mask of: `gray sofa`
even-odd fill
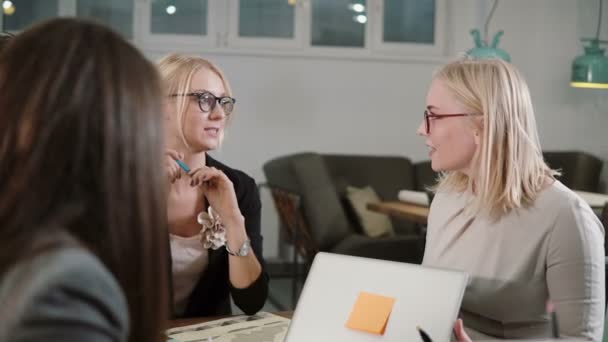
[[[381,157],[375,156],[319,154],[315,153],[299,153],[270,160],[264,164],[263,169],[270,187],[294,194],[299,198],[299,209],[303,227],[299,227],[300,235],[308,245],[300,248],[305,251],[309,262],[316,251],[322,251],[381,259],[414,263],[420,263],[422,258],[424,242],[413,223],[400,220],[393,220],[393,225],[397,234],[391,237],[379,238],[371,238],[363,234],[357,221],[350,211],[344,195],[346,186],[362,187],[367,186],[374,188],[382,200],[397,200],[397,189],[415,189],[414,169],[410,160],[404,157],[392,156]],[[291,219],[283,217],[283,225]]]
[[[542,153],[546,162],[551,168],[559,170],[562,174],[558,178],[562,183],[571,189],[590,192],[602,192],[600,178],[603,164],[602,160],[588,153],[579,151],[546,151]],[[425,161],[414,164],[416,184],[416,189],[422,191],[429,185],[433,184],[437,176],[432,170],[430,161]]]

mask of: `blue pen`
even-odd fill
[[[181,160],[177,159],[176,160],[176,161],[181,168],[187,173],[191,172],[190,171],[190,170]]]

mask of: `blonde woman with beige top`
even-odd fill
[[[442,172],[430,210],[424,265],[462,270],[470,274],[470,279],[461,308],[461,317],[466,327],[466,333],[460,320],[455,326],[455,334],[461,342],[489,336],[500,338],[539,338],[551,336],[551,327],[546,305],[550,301],[556,309],[560,335],[600,341],[602,337],[605,305],[604,250],[604,231],[601,223],[586,203],[554,177],[559,174],[547,166],[543,160],[529,90],[521,74],[510,64],[500,60],[462,60],[445,65],[434,76],[427,97],[427,108],[417,133],[424,138],[429,150],[433,170]]]

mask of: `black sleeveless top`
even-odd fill
[[[262,267],[262,271],[259,277],[247,288],[239,289],[232,287],[229,280],[228,254],[224,248],[208,251],[209,259],[208,265],[201,275],[188,300],[184,314],[178,318],[209,316],[231,315],[229,295],[233,298],[235,304],[246,314],[251,315],[257,313],[263,306],[268,296],[268,276],[266,272],[262,249],[261,222],[261,201],[255,180],[243,172],[229,167],[206,155],[206,166],[214,167],[224,172],[233,183],[240,210],[245,219],[246,232],[251,242],[252,249]]]

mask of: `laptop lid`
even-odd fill
[[[434,341],[449,341],[467,283],[467,275],[463,272],[425,267],[419,265],[320,252],[315,257],[292,318],[285,342],[334,342],[339,341],[360,342],[383,341],[421,341],[417,326],[423,328]],[[374,334],[348,328],[346,324],[350,317],[356,302],[362,292],[394,299],[391,312],[382,335]]]

